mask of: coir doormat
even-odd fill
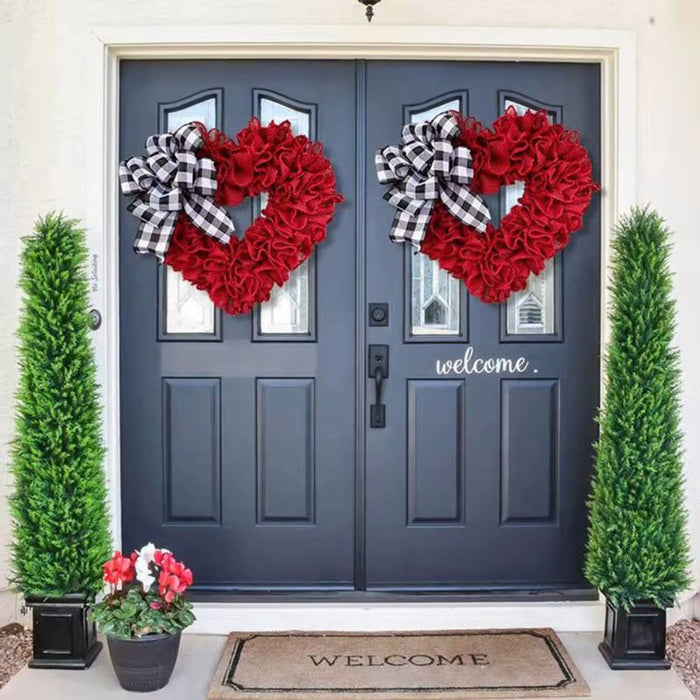
[[[585,696],[590,694],[589,688],[552,629],[511,629],[407,633],[395,632],[365,634],[335,632],[231,633],[211,685],[208,700],[364,700],[463,700],[469,698],[539,698]]]

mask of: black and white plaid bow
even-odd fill
[[[466,146],[454,146],[452,142],[460,133],[457,117],[451,112],[445,112],[428,121],[407,124],[403,127],[401,144],[387,146],[377,151],[375,161],[379,183],[393,185],[383,197],[397,209],[390,234],[391,240],[401,243],[407,241],[419,249],[425,236],[435,201],[439,198],[453,216],[481,233],[485,233],[490,214],[482,199],[468,188],[474,176],[471,154]]]
[[[119,176],[121,189],[124,195],[137,195],[128,207],[128,211],[141,220],[134,246],[136,252],[141,254],[154,253],[162,263],[167,252],[179,212],[184,210],[194,225],[208,235],[224,244],[228,244],[235,228],[225,209],[212,201],[217,189],[215,165],[210,158],[197,158],[196,152],[204,143],[198,124],[193,121],[180,127],[175,132],[152,135],[146,140],[146,155],[133,157],[120,163]]]

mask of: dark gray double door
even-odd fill
[[[377,147],[399,140],[402,123],[455,107],[489,124],[507,106],[540,107],[579,132],[599,172],[599,71],[592,65],[434,62],[278,61],[124,61],[121,70],[120,156],[140,153],[146,136],[196,118],[233,136],[255,114],[263,120],[290,118],[295,130],[323,141],[345,199],[316,254],[269,303],[242,317],[226,316],[172,272],[131,251],[136,222],[121,202],[120,249],[122,533],[125,551],[151,540],[176,552],[192,567],[200,588],[243,590],[439,590],[581,588],[585,511],[599,382],[599,207],[595,201],[579,234],[542,276],[504,305],[483,305],[426,259],[388,241],[392,213],[374,176],[373,156]],[[375,381],[369,378],[370,345],[389,352],[389,373],[382,386],[387,426],[370,428],[370,406],[375,400]],[[260,202],[247,202],[231,212],[240,233],[260,211]],[[519,194],[516,185],[487,202],[496,221]],[[528,365],[524,371],[488,373],[489,358],[519,359]],[[387,304],[386,322],[371,320],[369,304]]]

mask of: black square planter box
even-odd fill
[[[670,668],[670,663],[666,656],[666,610],[658,608],[650,602],[639,602],[629,612],[619,607],[614,607],[606,598],[606,614],[604,640],[599,646],[599,650],[610,667],[615,670],[664,670]]]
[[[95,625],[87,620],[88,606],[84,595],[75,594],[57,598],[48,598],[37,596],[26,596],[26,605],[32,608],[33,622],[33,657],[28,664],[30,668],[67,669],[79,670],[88,668],[100,652],[102,645],[97,639]]]

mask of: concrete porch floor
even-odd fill
[[[636,671],[614,672],[609,669],[597,651],[600,635],[596,633],[558,633],[590,687],[592,700],[693,700],[691,695],[674,671]],[[23,669],[0,693],[3,700],[37,700],[41,698],[68,698],[72,700],[133,699],[137,695],[121,690],[112,670],[108,652],[106,647],[88,671],[60,671]],[[215,668],[226,640],[224,636],[185,634],[183,638],[179,658],[169,685],[163,689],[145,696],[153,699],[166,698],[170,700],[204,700]]]

